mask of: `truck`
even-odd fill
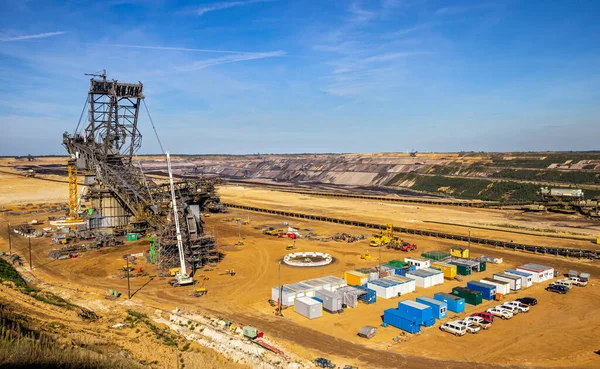
[[[400,248],[401,251],[408,252],[414,250],[418,249],[417,248],[416,244],[406,242],[402,242]]]
[[[566,278],[571,282],[572,285],[583,287],[587,285],[587,280],[583,280],[579,277],[570,277]]]

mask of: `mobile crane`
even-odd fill
[[[169,180],[171,193],[173,213],[175,223],[177,243],[180,263],[180,270],[175,274],[175,278],[168,283],[174,287],[194,284],[193,276],[189,276],[186,269],[182,239],[179,222],[179,217],[177,207],[171,166],[170,155],[167,151],[166,155],[168,167]]]

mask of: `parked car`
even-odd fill
[[[564,280],[561,280],[553,282],[550,284],[556,285],[563,286],[569,289],[571,288],[571,284],[570,281]]]
[[[490,328],[491,327],[491,323],[490,322],[485,320],[481,317],[477,316],[470,316],[462,320],[465,321],[470,322],[475,324],[482,329],[486,330]]]
[[[503,305],[511,306],[515,307],[521,312],[525,312],[525,313],[529,312],[529,308],[528,306],[523,304],[518,301],[510,301],[508,302],[504,302]]]
[[[504,320],[512,318],[514,315],[511,311],[505,309],[497,308],[499,307],[496,307],[488,309],[485,311],[493,315],[499,317]]]
[[[453,321],[442,324],[440,327],[441,330],[455,335],[458,336],[462,336],[466,334],[467,332],[467,328],[463,325],[459,324],[458,325],[456,321]]]
[[[478,312],[480,313],[475,313],[470,316],[475,317],[480,317],[484,320],[490,323],[493,323],[495,316],[492,314],[488,312]]]
[[[569,293],[569,288],[564,286],[558,285],[554,284],[550,284],[546,289],[547,291],[562,294],[566,294],[568,291]]]
[[[587,285],[587,280],[582,280],[581,278],[577,277],[571,277],[567,279],[569,279],[572,285],[583,287]]]
[[[479,333],[481,329],[478,325],[472,322],[470,322],[466,320],[458,320],[454,322],[457,324],[462,325],[466,328],[468,333],[475,334]]]
[[[521,311],[522,310],[517,307],[509,305],[506,305],[506,303],[503,303],[495,307],[509,311],[515,315],[516,315],[520,313]]]
[[[532,297],[524,297],[522,298],[515,299],[525,305],[530,306],[530,307],[533,306],[537,305],[537,299],[536,299]]]

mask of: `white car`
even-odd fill
[[[463,326],[466,328],[468,333],[475,334],[479,333],[481,329],[477,324],[469,321],[465,320],[459,320],[455,321],[455,323]]]
[[[443,324],[440,326],[440,330],[453,334],[457,336],[464,336],[467,332],[467,328],[463,325],[458,324],[454,321],[452,321]]]
[[[502,319],[509,319],[513,317],[514,316],[512,312],[508,310],[499,308],[498,307],[494,307],[494,308],[487,309],[486,312],[493,314],[493,315],[501,318]]]
[[[514,306],[508,305],[503,303],[503,304],[495,307],[501,309],[502,309],[510,311],[513,315],[517,315],[520,311],[520,309]]]
[[[521,312],[529,312],[529,307],[525,305],[518,301],[510,301],[502,304],[503,305],[512,306],[516,308]]]
[[[480,327],[481,329],[486,330],[490,328],[491,327],[491,323],[478,316],[470,316],[462,320],[468,322],[473,323]]]
[[[571,287],[571,282],[567,280],[560,280],[558,281],[552,282],[551,285],[557,285],[564,286],[570,289]]]

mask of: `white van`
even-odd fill
[[[570,289],[571,287],[571,282],[568,280],[564,279],[562,280],[556,281],[550,284],[558,285],[563,286],[564,286]]]
[[[466,334],[467,333],[467,329],[465,325],[459,324],[457,322],[453,321],[451,322],[447,322],[440,326],[440,329],[449,333],[453,334],[457,336],[462,336]]]

